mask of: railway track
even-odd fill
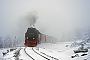
[[[24,50],[28,57],[29,57],[33,60],[52,60],[50,59],[45,56],[40,54],[36,51],[32,48],[34,47],[31,48],[29,47],[25,47]]]
[[[23,48],[17,49],[14,56],[17,57],[14,59],[19,60],[60,60],[58,59],[53,57],[46,54],[44,54],[46,53],[42,51],[41,53],[38,49],[37,49],[34,47],[25,47]],[[24,56],[24,57],[23,58],[23,56]],[[11,58],[10,57],[10,59],[11,59]]]
[[[25,47],[24,50],[27,55],[33,60],[35,60],[31,55],[27,53],[26,48],[28,47]]]
[[[35,49],[33,48],[34,51],[40,55],[44,56],[44,57],[48,57],[49,58],[49,60],[60,60],[58,58],[56,58],[47,54],[45,52],[40,52],[40,51],[38,51],[39,50],[39,48],[38,49]],[[38,51],[38,52],[37,51]]]
[[[25,47],[24,50],[28,57],[29,57],[33,60],[59,60],[59,59],[46,54],[46,53],[38,51],[38,50],[32,47]]]
[[[51,60],[51,59],[44,55],[39,53],[40,52],[35,51],[34,48],[31,49],[37,54],[41,56],[47,60]]]

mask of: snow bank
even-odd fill
[[[2,50],[0,50],[0,60],[4,60]]]

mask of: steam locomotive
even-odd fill
[[[36,28],[30,27],[32,28],[28,28],[26,33],[25,34],[25,41],[24,45],[30,47],[35,47],[39,42],[40,44],[40,33]]]

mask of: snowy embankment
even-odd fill
[[[2,50],[0,50],[0,60],[3,60],[3,57]]]
[[[1,48],[0,51],[0,60],[4,60],[4,56],[9,52],[10,48]]]
[[[51,50],[60,52],[66,50],[70,49],[70,44],[71,46],[72,42],[62,42],[54,44],[52,43],[46,43],[38,44],[37,47],[49,49]]]
[[[68,60],[85,60],[83,59],[89,60],[90,59],[89,55],[90,57],[90,44],[88,43],[86,43],[84,47],[87,48],[88,48],[88,52],[84,53],[74,53],[73,49],[74,50],[77,50],[80,46],[79,42],[77,45],[76,42],[62,42],[60,43],[55,44],[51,43],[46,43],[40,44],[36,47],[38,47],[48,50],[48,51],[53,53],[51,55],[57,56],[57,55],[61,57],[58,57],[62,59],[60,60],[67,60],[68,57]],[[55,55],[56,53],[53,52],[58,52],[59,54]],[[76,57],[75,58],[71,58],[73,57],[71,56],[75,56]],[[62,55],[58,55],[61,54],[64,54]],[[77,56],[76,56],[75,55],[79,55]],[[42,50],[41,49],[41,51],[42,51]],[[48,54],[48,53],[47,52],[47,54]]]
[[[20,50],[20,47],[16,47],[18,48],[6,48],[0,49],[0,58],[3,60],[15,60],[19,50]]]

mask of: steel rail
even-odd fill
[[[25,47],[24,50],[27,55],[33,60],[36,60],[26,52],[26,48],[28,47]]]

